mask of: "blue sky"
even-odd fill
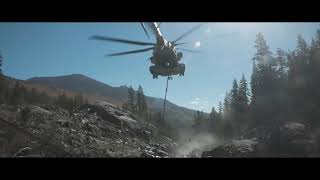
[[[152,38],[148,40],[139,23],[0,23],[0,50],[5,59],[3,70],[6,75],[21,79],[26,79],[36,76],[56,76],[70,74],[83,74],[113,86],[132,85],[135,89],[141,84],[147,96],[164,97],[166,79],[164,77],[154,80],[149,72],[151,52],[118,57],[107,58],[103,55],[110,53],[139,49],[139,46],[88,40],[91,35],[105,35],[143,41],[156,41]],[[255,35],[259,32],[263,33],[271,49],[282,48],[286,50],[295,48],[297,34],[301,34],[309,43],[320,23],[204,23],[204,26],[181,41],[191,42],[184,47],[188,48],[201,49],[204,54],[191,54],[185,51],[183,61],[186,65],[185,77],[176,77],[170,82],[167,98],[173,103],[194,109],[198,109],[210,112],[212,106],[217,106],[218,102],[223,100],[225,92],[231,88],[233,78],[239,78],[243,73],[249,81],[252,67],[252,58],[255,51],[254,46]],[[173,40],[197,23],[180,23],[163,23],[160,28],[164,36],[169,40]]]

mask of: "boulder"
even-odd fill
[[[84,105],[79,108],[78,107],[78,111],[83,111],[87,113],[92,113],[96,114],[101,117],[105,120],[109,121],[121,127],[121,123],[124,127],[128,127],[132,129],[136,129],[138,127],[137,125],[137,121],[131,117],[130,113],[123,111],[119,108],[115,106],[105,102],[100,102],[93,105],[88,104]]]
[[[280,131],[278,135],[279,141],[279,153],[285,156],[296,157],[305,157],[313,153],[316,149],[316,141],[311,137],[306,128],[304,124],[295,122],[287,122],[280,127]]]
[[[205,151],[202,153],[202,157],[257,157],[259,153],[259,148],[258,144],[259,144],[258,140],[255,138],[251,139],[235,140],[234,140],[217,147],[210,151]]]
[[[285,141],[289,141],[293,140],[300,139],[308,138],[305,125],[301,123],[292,122],[288,122],[284,124],[280,127],[280,138],[281,138]]]
[[[229,142],[215,148],[210,151],[203,152],[201,157],[307,157],[315,152],[316,148],[316,142],[309,134],[304,124],[295,122],[287,122],[275,128],[269,128],[263,127],[255,128],[249,131],[244,135],[243,135],[241,140],[233,140]]]
[[[37,125],[42,124],[49,120],[52,114],[51,112],[40,107],[39,106],[27,105],[28,106],[23,106],[18,108],[18,113],[19,111],[18,117],[19,123],[23,125],[31,124],[33,126]]]

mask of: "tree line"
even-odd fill
[[[146,101],[146,97],[144,94],[143,89],[141,85],[140,84],[137,91],[135,91],[131,85],[128,89],[128,98],[127,102],[123,104],[123,108],[133,113],[141,116],[148,111],[148,106]]]
[[[274,52],[271,51],[262,33],[257,33],[254,45],[256,51],[252,59],[252,67],[251,82],[249,83],[243,74],[239,82],[234,78],[231,90],[227,91],[223,103],[221,101],[217,112],[213,107],[209,117],[203,117],[199,111],[195,116],[195,121],[194,126],[204,128],[226,137],[233,137],[238,136],[250,128],[261,127],[261,126],[271,128],[285,122],[291,121],[304,123],[312,130],[318,130],[320,127],[320,82],[318,79],[320,76],[320,31],[318,29],[310,44],[300,35],[297,36],[297,41],[295,49],[287,51],[279,48]]]
[[[142,126],[148,130],[150,130],[150,125],[153,124],[157,126],[158,128],[158,132],[162,134],[164,134],[169,137],[174,137],[174,129],[164,120],[162,111],[154,111],[149,108],[148,105],[143,89],[141,85],[140,84],[136,92],[131,85],[128,89],[128,98],[126,102],[122,105],[122,108],[127,110],[134,114],[134,115],[138,116],[139,121],[138,123]]]

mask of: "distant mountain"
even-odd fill
[[[44,85],[78,92],[94,94],[102,96],[106,96],[111,97],[116,100],[121,102],[126,100],[127,96],[127,92],[128,88],[124,86],[125,87],[112,87],[108,85],[83,75],[79,74],[74,74],[70,75],[63,76],[49,77],[34,77],[27,80],[26,81],[26,82],[34,84]]]
[[[127,100],[128,88],[127,86],[114,87],[86,76],[79,74],[74,74],[70,75],[61,76],[53,77],[34,77],[24,81],[28,84],[33,84],[52,87],[62,89],[69,91],[73,91],[88,94],[95,95],[95,97],[103,97],[103,100],[117,105],[121,105],[123,103]],[[184,107],[179,106],[167,101],[166,108],[166,120],[172,125],[181,127],[190,126],[192,122],[195,111]],[[149,107],[152,111],[157,112],[162,111],[164,100],[160,98],[150,97],[147,96],[147,102]]]

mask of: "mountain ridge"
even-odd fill
[[[126,85],[118,87],[113,87],[103,82],[94,79],[85,75],[81,74],[72,74],[68,75],[57,76],[41,77],[33,77],[25,80],[26,83],[31,84],[36,84],[54,87],[78,92],[85,93],[93,94],[111,99],[112,103],[117,102],[120,104],[126,102],[127,98],[128,87]],[[178,126],[190,126],[193,120],[193,116],[196,110],[191,109],[181,106],[175,104],[167,100],[166,111],[166,119],[171,125]],[[158,112],[162,111],[164,99],[156,97],[146,96],[147,102],[151,111]]]

